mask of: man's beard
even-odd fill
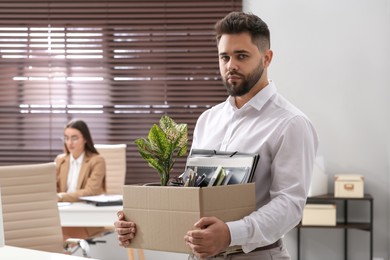
[[[230,72],[223,78],[223,82],[227,90],[229,95],[234,97],[237,96],[242,96],[248,93],[256,84],[260,79],[263,73],[264,69],[264,68],[260,63],[258,67],[251,72],[248,76],[245,76],[234,71]],[[237,83],[232,84],[227,81],[226,78],[230,75],[236,75],[241,76],[242,80],[241,84]]]

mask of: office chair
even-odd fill
[[[105,158],[106,166],[106,178],[107,194],[119,194],[123,195],[123,185],[125,184],[126,168],[126,144],[95,144],[95,147],[101,155]],[[145,260],[144,251],[141,249],[135,250],[129,247],[128,252],[128,259],[131,260],[137,259],[140,260]],[[108,227],[105,234],[109,234],[115,231],[112,227]],[[98,242],[106,242],[104,241],[86,239],[91,244]],[[135,256],[137,252],[138,257]]]
[[[56,187],[55,166],[54,162],[48,163],[26,165],[0,166],[0,182],[4,228],[4,239],[6,245],[39,250],[58,253],[68,253],[68,248],[63,247],[73,244],[82,246],[84,256],[88,256],[89,252],[89,248],[85,246],[85,241],[78,239],[66,241],[64,245],[57,202]]]
[[[95,147],[103,158],[105,159],[106,167],[106,184],[107,194],[123,194],[123,186],[125,182],[126,168],[126,150],[127,144],[95,144]]]
[[[5,245],[4,240],[4,233],[3,218],[2,207],[1,190],[1,186],[0,188],[0,248],[4,246]]]
[[[126,168],[126,144],[95,144],[95,147],[98,151],[101,156],[105,159],[106,169],[106,193],[113,195],[123,194],[123,186],[125,182]],[[85,238],[85,239],[89,245],[93,245],[97,243],[106,243],[105,240],[98,239],[115,231],[114,227],[103,227],[102,230],[90,237]]]

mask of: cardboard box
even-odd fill
[[[336,205],[334,204],[307,204],[305,207],[303,212],[302,225],[327,226],[335,226],[336,224]]]
[[[187,231],[193,229],[193,225],[202,217],[207,216],[214,216],[219,218],[224,221],[238,220],[256,210],[255,201],[255,186],[253,182],[248,184],[244,184],[217,186],[200,188],[196,187],[147,186],[129,185],[124,186],[123,207],[126,219],[134,221],[137,226],[137,232],[135,237],[132,241],[130,247],[162,251],[185,253],[190,253],[191,251],[184,241],[184,237]]]
[[[335,180],[334,195],[335,197],[352,198],[363,198],[364,196],[364,178],[362,175],[344,174],[342,175],[335,175]]]

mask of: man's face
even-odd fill
[[[220,73],[224,84],[230,96],[242,96],[248,93],[260,80],[263,74],[264,68],[263,64],[264,58],[255,44],[252,43],[249,33],[242,33],[240,34],[228,34],[222,35],[218,45]]]

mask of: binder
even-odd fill
[[[123,196],[118,194],[119,195],[115,195],[101,194],[102,195],[90,196],[84,196],[79,198],[87,203],[92,204],[96,206],[106,206],[123,205]]]
[[[205,174],[207,182],[212,182],[216,176],[214,175],[218,172],[221,172],[219,167],[222,167],[225,173],[225,178],[228,177],[229,179],[222,180],[221,184],[226,185],[248,183],[253,181],[253,176],[259,160],[259,154],[255,153],[246,153],[234,151],[235,152],[201,149],[192,149],[188,157],[187,158],[185,174],[189,168],[196,172],[198,176]],[[181,176],[185,180],[187,176]]]

